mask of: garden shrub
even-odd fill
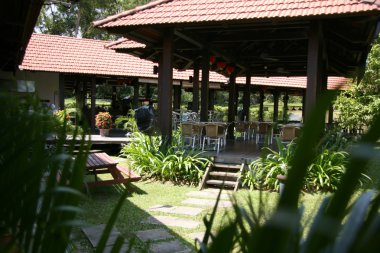
[[[278,191],[280,182],[276,177],[279,175],[287,175],[289,169],[291,169],[290,164],[294,155],[295,143],[293,142],[285,146],[277,139],[278,148],[278,152],[267,147],[262,150],[268,154],[263,156],[265,157],[258,158],[249,165],[249,170],[242,175],[243,185],[247,186],[251,189],[260,189]],[[324,192],[335,191],[345,171],[345,165],[348,159],[348,155],[347,152],[323,146],[318,153],[312,163],[308,166],[306,176],[303,185],[303,190],[310,192],[322,191]],[[362,173],[363,178],[369,179],[369,177]],[[335,146],[330,146],[336,148],[340,145]]]
[[[164,150],[160,149],[162,141],[160,136],[148,136],[138,132],[134,132],[131,137],[132,137],[131,142],[122,149],[121,156],[126,157],[129,165],[143,176],[147,178],[152,178],[164,181],[170,181],[175,183],[198,184],[203,176],[205,169],[209,163],[208,159],[200,156],[201,152],[194,152],[175,148],[178,144],[179,133],[174,133],[172,143],[176,144],[168,147]]]
[[[116,118],[115,121],[115,128],[123,129],[124,128],[124,124],[129,120],[129,117],[127,116],[120,116]]]

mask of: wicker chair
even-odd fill
[[[205,126],[205,137],[204,135],[203,141],[202,150],[204,150],[206,140],[210,145],[211,141],[214,141],[214,150],[216,150],[218,154],[220,150],[223,145],[224,140],[225,136],[225,130],[223,126],[219,124],[208,124],[206,125]]]
[[[280,138],[281,142],[290,142],[294,139],[299,136],[300,132],[300,128],[295,126],[284,126],[281,131],[280,134]]]
[[[268,138],[269,145],[273,143],[273,128],[272,123],[264,122],[260,122],[257,129],[256,138],[256,144],[263,140],[263,141]]]
[[[249,139],[249,124],[248,122],[238,121],[240,122],[235,122],[235,132],[240,133],[240,134],[244,141]]]

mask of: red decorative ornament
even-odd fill
[[[218,61],[217,66],[219,70],[223,70],[226,66],[227,64],[224,62],[219,62]]]
[[[210,65],[213,65],[215,63],[216,59],[216,57],[214,56],[210,56],[210,60],[209,61]]]
[[[232,74],[235,70],[235,67],[233,66],[227,66],[226,69],[226,71],[228,75]]]

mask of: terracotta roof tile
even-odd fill
[[[114,52],[114,50],[105,48],[105,45],[111,45],[116,43],[107,41],[75,38],[62,36],[41,34],[33,34],[29,42],[22,65],[20,65],[20,69],[25,70],[50,72],[92,74],[97,75],[126,77],[127,76],[147,78],[155,78],[159,77],[153,73],[153,66],[158,64],[126,54]],[[264,77],[252,77],[252,84],[277,87],[281,87],[306,88],[306,77],[272,77],[268,78]],[[329,89],[346,89],[348,79],[339,77],[329,77]],[[193,70],[181,71],[173,70],[173,80],[188,80],[193,74]],[[210,72],[210,82],[217,83],[227,83],[227,78],[215,72]],[[237,78],[237,84],[245,84],[245,78]],[[125,43],[125,39],[118,42]]]
[[[135,9],[126,11],[99,21],[94,22],[95,26],[105,27],[124,26],[142,25],[172,23],[181,23],[211,21],[217,21],[247,19],[282,18],[291,18],[303,16],[322,16],[340,14],[351,14],[361,12],[380,11],[378,0],[373,2],[358,0],[337,0],[333,1],[327,0],[285,0],[281,1],[277,0],[217,0],[159,0],[144,6],[140,6]]]

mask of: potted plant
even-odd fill
[[[99,112],[96,116],[96,126],[99,128],[101,137],[102,136],[107,136],[109,135],[109,131],[112,127],[112,119],[111,115],[107,112]]]

